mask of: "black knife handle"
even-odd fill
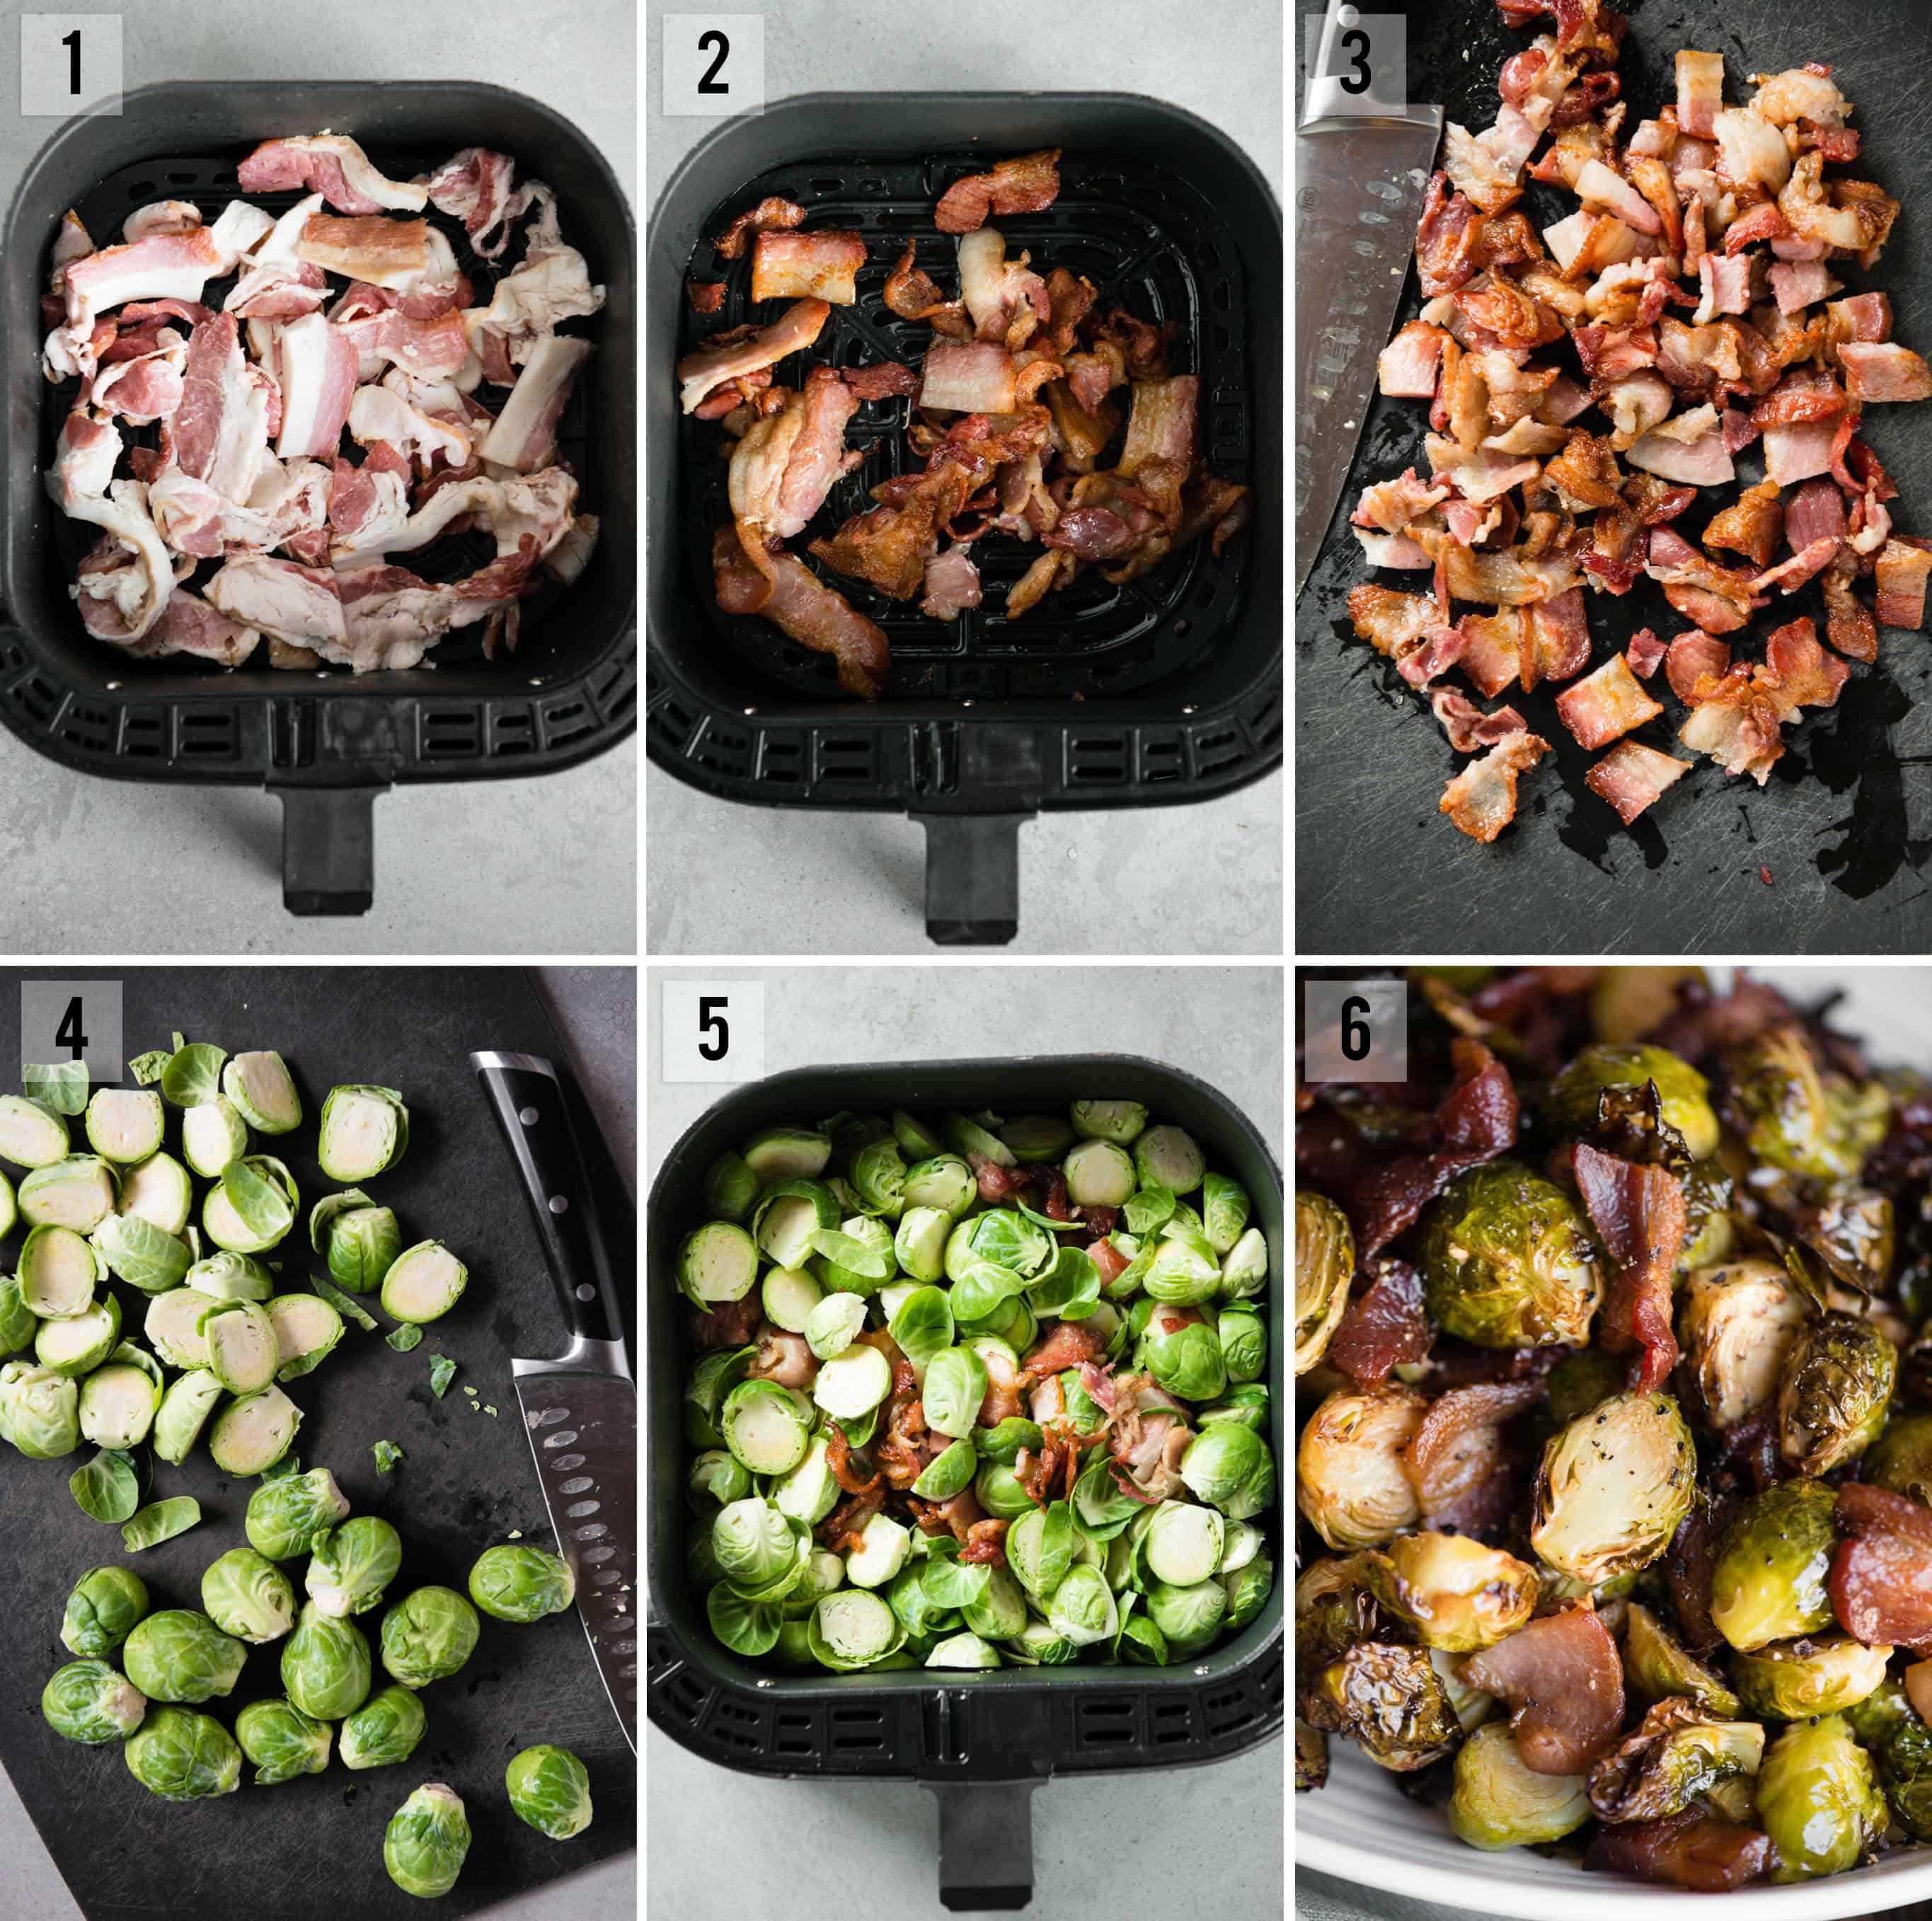
[[[566,1326],[574,1339],[622,1343],[623,1326],[613,1263],[600,1223],[597,1202],[574,1133],[556,1068],[536,1056],[478,1052],[471,1058],[502,1135],[517,1164]]]

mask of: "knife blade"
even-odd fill
[[[513,1383],[558,1548],[576,1577],[575,1601],[598,1673],[624,1737],[635,1752],[638,1667],[636,1392],[626,1351],[620,1272],[634,1274],[631,1249],[615,1248],[604,1227],[562,1079],[550,1061],[519,1053],[473,1053],[471,1061],[520,1176],[569,1339],[563,1353],[552,1358],[512,1358]]]
[[[1340,497],[1376,385],[1376,363],[1400,304],[1418,222],[1442,128],[1442,109],[1380,99],[1374,87],[1358,99],[1348,94],[1336,76],[1309,79],[1297,141],[1298,202],[1296,478],[1296,595],[1303,590]],[[1327,74],[1335,37],[1350,10],[1341,0],[1329,0],[1315,73]]]

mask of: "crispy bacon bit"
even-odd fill
[[[1652,630],[1646,627],[1632,637],[1625,649],[1625,656],[1633,671],[1640,679],[1648,680],[1664,663],[1666,653],[1665,645]]]
[[[1406,323],[1388,346],[1378,357],[1379,391],[1388,396],[1429,398],[1435,394],[1445,344],[1450,337],[1444,328],[1418,320]]]
[[[705,1350],[741,1347],[749,1344],[763,1311],[758,1296],[754,1293],[739,1301],[702,1311],[694,1311],[687,1318],[687,1329],[694,1346]]]
[[[746,247],[755,236],[770,230],[794,229],[800,226],[806,216],[802,206],[775,195],[763,199],[757,206],[736,217],[722,234],[712,240],[713,250],[722,258],[733,261],[742,257]]]
[[[866,1524],[881,1509],[884,1497],[876,1493],[852,1495],[837,1506],[819,1526],[816,1535],[821,1545],[838,1553],[856,1552],[862,1545]]]
[[[1616,809],[1621,819],[1628,826],[1694,764],[1678,760],[1640,743],[1624,739],[1586,772],[1584,779],[1591,790]]]
[[[1598,669],[1556,697],[1556,707],[1566,727],[1583,748],[1595,749],[1616,739],[1663,712],[1662,706],[1649,696],[1633,673],[1624,655],[1611,655]]]
[[[1858,600],[1851,589],[1857,570],[1857,558],[1845,547],[1820,577],[1827,615],[1827,640],[1842,655],[1868,663],[1876,659],[1878,640],[1874,613]]]
[[[1554,1775],[1580,1774],[1615,1743],[1622,1720],[1624,1703],[1622,1666],[1616,1644],[1597,1614],[1586,1604],[1573,1604],[1537,1619],[1492,1646],[1468,1657],[1462,1670],[1466,1682],[1504,1700],[1512,1709],[1510,1725],[1523,1765],[1535,1773]]]
[[[1573,1164],[1580,1193],[1615,1269],[1609,1281],[1598,1332],[1604,1345],[1612,1353],[1641,1350],[1630,1383],[1633,1392],[1652,1392],[1668,1377],[1679,1353],[1671,1323],[1671,1280],[1687,1223],[1686,1200],[1681,1181],[1665,1167],[1638,1164],[1580,1142],[1573,1149]]]
[[[1022,1385],[1030,1385],[1081,1362],[1096,1360],[1104,1353],[1106,1343],[1085,1321],[1060,1321],[1042,1340],[1028,1350],[1023,1359],[1020,1378]]]
[[[701,314],[708,314],[718,311],[728,291],[727,283],[723,281],[706,283],[687,277],[685,285],[688,301],[692,312]]]
[[[1876,571],[1877,592],[1876,612],[1879,622],[1890,628],[1916,631],[1923,628],[1927,574],[1932,571],[1932,544],[1900,538],[1888,539],[1878,556]]]
[[[1514,818],[1519,775],[1535,766],[1549,750],[1547,741],[1523,730],[1512,733],[1449,781],[1438,807],[1461,831],[1480,842],[1492,842]]]
[[[934,223],[940,232],[958,235],[979,229],[991,215],[1004,216],[1040,211],[1052,205],[1060,187],[1057,164],[1060,148],[1038,151],[997,163],[990,172],[967,176],[953,183],[939,199]]]
[[[917,391],[920,377],[909,368],[898,363],[885,362],[875,364],[839,370],[840,376],[849,390],[862,402],[908,395]]]
[[[1382,1385],[1395,1365],[1423,1360],[1427,1353],[1432,1333],[1424,1306],[1424,1290],[1420,1272],[1406,1262],[1388,1257],[1374,1263],[1375,1278],[1368,1288],[1351,1301],[1328,1346],[1328,1360],[1364,1389]]]
[[[1784,528],[1786,510],[1780,502],[1778,487],[1768,481],[1745,490],[1735,503],[1717,514],[1707,525],[1702,538],[1706,547],[1723,547],[1748,555],[1761,571],[1770,565]]]
[[[882,1478],[878,1473],[862,1479],[851,1465],[850,1447],[843,1428],[835,1421],[828,1423],[826,1429],[827,1466],[841,1488],[849,1495],[868,1495],[878,1492],[882,1486]]]
[[[1841,1534],[1828,1584],[1835,1614],[1846,1632],[1867,1646],[1897,1645],[1922,1654],[1932,1653],[1932,1512],[1907,1497],[1867,1484],[1849,1483],[1840,1488],[1834,1518]]]
[[[960,1557],[962,1563],[1006,1566],[1004,1540],[1011,1524],[1007,1519],[988,1518],[972,1523],[968,1528]]]
[[[1423,1526],[1489,1536],[1506,1527],[1522,1499],[1514,1470],[1522,1464],[1503,1441],[1502,1430],[1510,1419],[1540,1402],[1545,1389],[1539,1380],[1480,1382],[1451,1389],[1436,1398],[1402,1451],[1403,1468],[1415,1488]]]
[[[1723,677],[1732,665],[1730,644],[1695,628],[1674,638],[1666,649],[1665,674],[1673,692],[1689,706],[1698,703],[1700,684],[1707,679],[1714,682]]]
[[[1763,1879],[1779,1865],[1777,1851],[1766,1834],[1755,1828],[1693,1806],[1661,1819],[1600,1825],[1585,1851],[1582,1863],[1586,1871],[1616,1873],[1705,1893],[1724,1892]]]

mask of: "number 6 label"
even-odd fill
[[[663,18],[662,43],[662,112],[670,117],[720,117],[760,109],[764,104],[764,16],[754,13],[722,15],[670,14]]]
[[[666,980],[662,983],[660,1047],[661,1077],[664,1082],[744,1082],[762,1078],[765,1071],[765,984],[761,981]]]
[[[1407,984],[1399,975],[1349,980],[1307,979],[1304,981],[1303,1077],[1307,1083],[1328,1081],[1390,1083],[1406,1080]]]

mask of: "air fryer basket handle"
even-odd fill
[[[284,805],[283,874],[284,906],[296,916],[351,916],[367,913],[373,903],[374,860],[373,808],[380,787],[286,787],[278,789]]]
[[[958,1913],[1018,1911],[1028,1906],[1034,1893],[1031,1799],[1036,1782],[948,1783],[932,1786],[938,1806],[940,1899],[946,1911]]]
[[[986,814],[915,814],[925,828],[927,839],[926,919],[928,937],[938,945],[1006,945],[1016,937],[1018,918],[1018,830],[1030,814],[1012,812]]]

